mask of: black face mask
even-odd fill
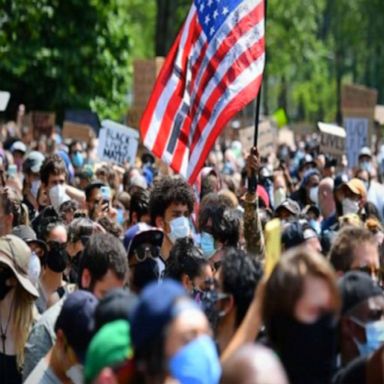
[[[11,269],[7,268],[0,270],[0,301],[2,301],[10,291],[13,287],[6,284],[6,281],[11,277],[14,275]]]
[[[66,249],[66,244],[63,244],[53,241],[48,243],[49,247],[49,250],[46,255],[46,266],[54,272],[58,273],[62,273],[66,268],[69,262],[69,258]]]
[[[318,321],[313,324],[304,324],[290,317],[284,316],[277,317],[271,321],[268,331],[269,338],[272,346],[281,358],[291,382],[297,384],[325,384],[330,383],[336,366],[336,349],[337,333],[336,323],[332,315],[328,314],[321,317]]]

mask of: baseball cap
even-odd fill
[[[362,302],[372,297],[383,295],[382,289],[373,281],[369,275],[363,272],[357,271],[350,271],[345,274],[339,281],[339,289],[341,294],[342,300],[342,315],[344,315],[351,310],[356,306]]]
[[[144,289],[134,310],[131,319],[131,330],[132,342],[135,348],[142,348],[152,340],[157,338],[174,316],[173,309],[176,300],[183,297],[188,297],[186,291],[180,283],[169,279],[165,279],[160,284],[157,282],[151,283]]]
[[[317,236],[316,232],[312,228],[306,220],[299,220],[301,221],[296,221],[288,223],[284,226],[282,234],[282,243],[286,250],[300,245],[304,243],[305,241]]]
[[[25,225],[21,225],[13,228],[12,233],[12,234],[23,240],[25,243],[30,244],[36,244],[43,248],[46,253],[47,249],[47,244],[43,241],[37,238],[35,231],[29,226]]]
[[[40,295],[28,275],[28,270],[31,257],[31,251],[25,242],[15,235],[7,235],[0,237],[0,263],[2,263],[9,267],[13,272],[18,281],[26,291],[36,298]]]
[[[43,154],[40,152],[36,151],[32,151],[25,157],[23,165],[23,171],[26,172],[39,173],[45,158]]]
[[[17,141],[13,143],[10,149],[12,153],[16,151],[17,151],[21,152],[26,153],[27,149],[26,145],[21,141]]]
[[[301,185],[303,187],[307,185],[309,181],[312,176],[320,176],[320,172],[316,169],[312,169],[308,170],[304,173],[303,178]]]
[[[365,199],[367,196],[367,192],[366,188],[364,184],[361,180],[357,178],[354,178],[345,183],[342,188],[347,188],[352,192],[355,194],[360,196]]]
[[[279,205],[276,209],[276,214],[277,214],[283,209],[285,209],[297,217],[299,216],[301,211],[300,208],[299,204],[295,201],[289,198],[288,198]]]
[[[314,167],[318,166],[317,165],[312,156],[313,155],[307,154],[300,160],[299,165],[299,169],[301,169],[305,166],[308,165],[312,165]]]
[[[106,294],[99,302],[96,308],[94,317],[95,321],[95,329],[96,331],[103,327],[103,325],[116,320],[128,320],[132,313],[133,309],[137,302],[137,296],[129,291],[123,288],[119,288],[111,291]]]
[[[130,335],[130,327],[127,320],[117,320],[103,326],[95,335],[90,344],[86,356],[84,374],[86,383],[92,383],[104,368],[119,365],[133,356],[133,350]]]
[[[370,148],[368,147],[362,147],[359,153],[359,158],[363,156],[367,156],[371,158],[372,157],[372,153]]]
[[[145,223],[138,223],[130,228],[124,235],[124,245],[127,251],[127,254],[130,255],[136,248],[138,246],[142,244],[151,244],[158,247],[161,247],[163,240],[163,232],[155,227],[152,227]]]
[[[93,334],[93,322],[94,314],[98,301],[94,295],[89,292],[83,290],[79,290],[68,295],[64,302],[63,306],[55,324],[55,332],[60,329],[62,330],[67,339],[68,343],[74,350],[80,362],[83,363],[85,359],[85,354]]]

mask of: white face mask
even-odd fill
[[[190,236],[191,232],[190,223],[189,224],[189,219],[183,216],[177,218],[172,220],[169,222],[170,230],[171,230],[168,236],[169,236],[170,241],[174,244],[175,243],[177,239],[186,237]]]
[[[78,364],[73,366],[67,371],[66,372],[66,376],[71,380],[73,384],[82,384],[84,381],[84,376],[83,371],[84,369],[82,365]]]
[[[313,186],[310,190],[309,197],[313,204],[318,205],[318,186],[314,187]]]
[[[342,205],[343,215],[353,214],[357,214],[359,210],[359,201],[353,200],[349,198],[347,198],[342,201]]]
[[[39,180],[34,180],[31,185],[31,192],[35,199],[37,198],[39,189],[40,189],[41,183],[41,181]]]
[[[60,206],[65,202],[70,200],[69,196],[67,195],[65,191],[65,187],[62,185],[56,185],[49,190],[49,196],[51,203],[57,211],[58,209],[59,211]]]

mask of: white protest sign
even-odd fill
[[[5,91],[0,91],[0,111],[5,111],[7,107],[10,97],[10,93]]]
[[[346,133],[345,129],[336,125],[318,122],[318,126],[320,133],[320,149],[322,153],[327,154],[333,157],[338,160],[338,164],[341,164],[343,156],[345,152],[345,147]]]
[[[370,121],[369,118],[348,117],[344,119],[344,123],[347,135],[346,142],[348,165],[351,168],[357,166],[359,153],[362,147],[368,146],[368,138]]]
[[[128,162],[133,165],[135,161],[139,142],[139,132],[136,130],[121,124],[116,123],[110,120],[106,120],[102,121],[102,128],[99,133],[98,156],[101,161],[111,162],[123,165]]]

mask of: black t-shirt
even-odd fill
[[[367,357],[359,357],[354,360],[348,364],[345,368],[341,369],[334,377],[333,384],[366,384],[366,371]]]
[[[9,384],[22,384],[22,376],[20,371],[18,370],[17,365],[16,356],[11,356],[0,353],[0,383]]]

